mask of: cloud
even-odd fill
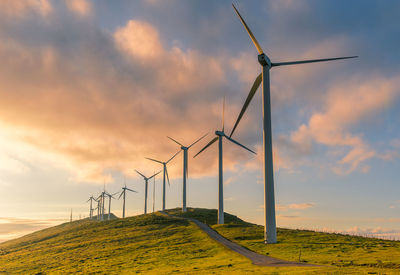
[[[320,144],[335,148],[340,147],[349,148],[347,152],[337,163],[333,170],[339,174],[347,174],[357,169],[364,162],[377,154],[365,141],[361,134],[352,134],[349,128],[379,112],[385,107],[390,104],[399,93],[397,86],[399,82],[399,78],[386,78],[377,76],[367,79],[356,79],[337,86],[330,89],[323,110],[312,114],[307,124],[302,124],[296,131],[292,132],[290,138],[291,142],[297,146],[304,148],[308,151],[314,142]],[[365,170],[365,165],[360,168]]]
[[[0,13],[11,16],[15,16],[20,17],[24,16],[27,12],[34,12],[44,16],[49,14],[53,10],[49,0],[0,0]]]
[[[313,207],[314,207],[315,204],[313,203],[300,203],[298,204],[290,204],[284,205],[278,204],[276,205],[276,209],[279,211],[284,211],[296,209],[294,210],[302,210],[307,209]]]
[[[65,219],[31,219],[11,218],[13,217],[5,218],[0,218],[0,242],[19,237],[33,232],[42,229],[59,224],[66,221]]]
[[[68,8],[72,11],[79,15],[84,16],[85,16],[91,13],[92,9],[92,5],[90,1],[88,0],[65,0],[66,3]]]
[[[189,144],[205,133],[220,126],[221,100],[227,83],[221,61],[193,50],[185,51],[176,47],[168,48],[161,42],[158,30],[146,21],[131,20],[111,34],[89,26],[85,22],[75,25],[71,20],[65,22],[65,28],[74,33],[65,44],[54,43],[52,39],[38,40],[34,47],[24,43],[24,38],[10,34],[0,42],[0,55],[3,65],[0,69],[0,95],[2,99],[0,106],[0,128],[15,142],[21,142],[48,154],[50,158],[62,164],[76,176],[74,180],[100,182],[109,176],[109,171],[119,171],[133,177],[132,167],[150,172],[159,166],[144,159],[145,156],[166,160],[180,148],[165,138],[169,135],[185,144]],[[195,159],[190,157],[211,138],[211,134],[189,151],[189,173],[192,177],[217,175],[217,157],[215,145]],[[252,156],[230,144],[224,147],[224,170],[234,170],[236,164]],[[169,170],[171,178],[181,177],[182,165],[170,165]],[[51,34],[56,31],[51,24],[40,25],[43,32]],[[173,162],[181,162],[179,155]]]

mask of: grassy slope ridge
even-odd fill
[[[175,209],[167,211],[172,215],[195,218],[206,223],[212,228],[228,239],[258,253],[282,259],[293,261],[299,261],[299,255],[301,261],[316,264],[333,266],[337,267],[339,271],[347,273],[354,272],[366,273],[371,272],[375,272],[387,274],[392,273],[400,274],[400,241],[391,241],[338,234],[323,233],[305,230],[294,230],[278,228],[277,233],[278,243],[273,245],[267,245],[263,244],[263,227],[243,221],[235,216],[225,213],[225,225],[216,225],[217,210],[205,209],[189,209],[187,213],[183,213],[178,209]],[[326,271],[330,270],[326,267]]]
[[[211,239],[194,224],[187,221],[155,214],[142,215],[128,218],[101,222],[86,220],[72,222],[46,229],[0,244],[0,273],[13,274],[17,273],[34,274],[41,272],[45,274],[64,273],[85,273],[130,274],[134,273],[159,274],[175,273],[228,274],[270,274],[275,271],[284,274],[320,274],[324,272],[357,273],[378,272],[388,274],[395,273],[399,270],[400,260],[399,242],[394,242],[293,230],[278,230],[279,244],[266,246],[262,242],[262,227],[247,223],[234,216],[226,214],[226,225],[216,225],[216,210],[198,209],[190,209],[184,216],[193,217],[208,224],[222,235],[254,251],[289,260],[298,260],[300,246],[302,253],[301,259],[309,262],[333,266],[311,267],[292,267],[282,268],[253,266],[249,260],[223,247]],[[178,216],[183,214],[176,209],[167,211]]]

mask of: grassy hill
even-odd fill
[[[400,243],[396,242],[306,231],[279,229],[278,234],[279,243],[274,245],[263,245],[262,227],[245,222],[232,215],[225,214],[226,225],[216,225],[216,210],[198,209],[191,209],[183,215],[178,209],[168,210],[170,214],[192,217],[208,224],[222,235],[254,251],[283,259],[298,261],[301,249],[300,260],[321,265],[320,267],[264,267],[252,265],[249,260],[223,247],[211,239],[194,224],[185,220],[164,216],[158,213],[100,222],[88,220],[75,221],[46,229],[0,244],[0,273],[10,274],[21,273],[25,274],[82,273],[130,274],[135,273],[158,274],[176,273],[227,274],[270,274],[275,272],[281,274],[359,273],[364,274],[368,273],[395,274],[400,270]]]

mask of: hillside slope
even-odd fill
[[[82,220],[64,224],[43,230],[0,244],[0,273],[10,274],[21,273],[25,274],[82,273],[130,274],[134,273],[155,274],[183,273],[220,274],[269,274],[274,271],[283,274],[295,274],[333,272],[359,273],[378,272],[389,274],[397,272],[400,261],[399,243],[376,240],[349,240],[341,236],[303,231],[285,230],[278,230],[279,245],[263,245],[262,240],[262,227],[247,223],[234,216],[226,214],[227,225],[215,225],[216,210],[198,209],[190,209],[184,216],[193,217],[208,224],[222,235],[254,251],[293,261],[298,261],[300,246],[302,253],[301,260],[324,265],[320,267],[262,267],[253,265],[249,260],[227,249],[210,238],[195,225],[185,220],[164,216],[158,213],[100,222],[87,220]],[[357,257],[365,254],[369,259],[371,265],[360,265],[356,258],[351,265],[348,257]],[[175,215],[183,215],[178,209],[167,211]]]

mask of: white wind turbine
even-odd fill
[[[224,137],[228,140],[237,145],[255,154],[257,154],[256,153],[245,146],[241,144],[225,134],[224,129],[224,117],[225,101],[225,97],[223,103],[222,126],[222,130],[220,131],[216,130],[215,133],[216,137],[215,137],[204,147],[193,157],[195,157],[198,155],[218,140],[219,142],[219,174],[218,197],[218,224],[224,224],[224,213],[223,190],[223,139]]]
[[[126,191],[129,191],[137,193],[137,191],[135,191],[126,187],[126,184],[124,184],[124,188],[123,186],[122,189],[120,196],[117,198],[120,199],[122,195],[123,197],[123,218],[125,218],[125,207],[126,195]],[[124,181],[125,182],[125,178]]]
[[[97,199],[99,200],[100,204],[100,210],[99,208],[100,214],[100,220],[104,220],[105,204],[105,197],[106,193],[105,189],[105,185],[104,184],[104,188],[100,195]]]
[[[110,218],[111,210],[110,212],[111,206],[111,200],[116,198],[113,196],[117,194],[120,192],[113,193],[115,194],[110,194],[107,192],[106,191],[105,196],[107,196],[109,200],[108,213],[108,220],[110,220]]]
[[[90,200],[90,213],[89,218],[92,219],[93,214],[93,210],[94,210],[92,206],[92,202],[97,200],[93,197],[93,195],[91,195],[91,197],[85,202],[89,202]]]
[[[247,108],[262,81],[263,97],[263,137],[264,159],[264,206],[265,220],[264,237],[266,243],[276,243],[276,225],[275,208],[274,187],[273,166],[272,143],[271,118],[270,87],[270,83],[269,72],[273,67],[309,63],[329,61],[343,59],[354,58],[358,56],[339,57],[335,58],[319,59],[273,63],[264,52],[248,26],[234,5],[232,4],[235,11],[250,37],[258,52],[258,60],[262,68],[262,72],[256,79],[249,93],[230,135],[230,138]]]
[[[176,154],[171,157],[168,161],[164,162],[150,158],[145,157],[147,158],[146,159],[159,163],[163,165],[163,194],[162,209],[164,212],[165,208],[165,197],[166,193],[165,186],[166,180],[165,182],[166,177],[168,181],[168,185],[170,185],[170,182],[167,169],[167,164],[181,151],[179,150]]]
[[[144,176],[143,174],[136,170],[135,171],[144,178],[145,184],[145,197],[144,210],[144,214],[147,214],[147,202],[148,186],[148,180],[149,180],[159,174],[162,171],[160,171],[157,173],[156,173],[149,177]]]
[[[174,142],[181,146],[181,150],[183,151],[183,196],[182,207],[182,211],[185,212],[187,211],[186,204],[186,183],[188,175],[188,149],[189,149],[194,145],[197,143],[206,136],[209,134],[207,133],[194,142],[189,146],[185,146],[183,145],[179,142],[172,138],[168,136],[166,137],[168,138]]]

